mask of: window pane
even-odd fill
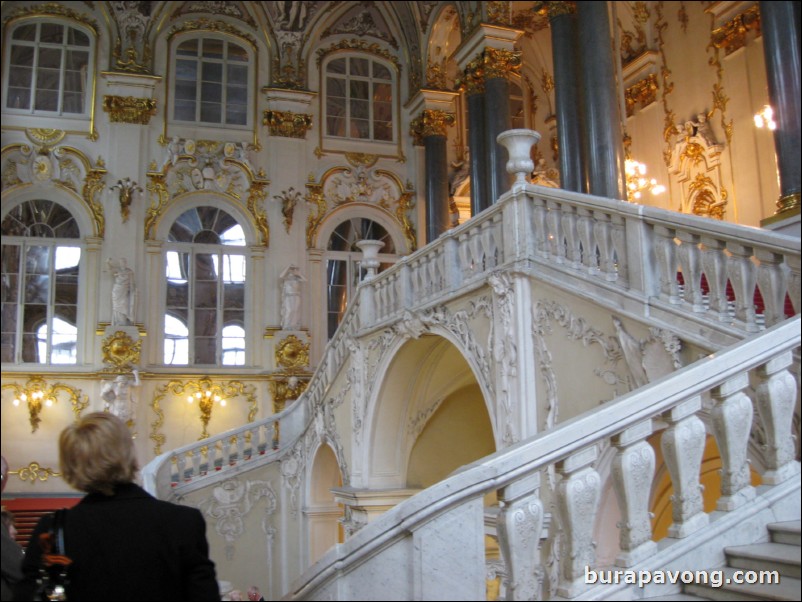
[[[246,107],[243,105],[228,105],[226,111],[226,123],[232,125],[247,125],[247,116]]]
[[[349,86],[350,92],[350,97],[353,99],[369,99],[369,87],[368,82],[362,81],[351,81]]]
[[[344,58],[340,58],[332,60],[328,63],[327,70],[328,73],[345,74],[346,59]]]
[[[204,82],[201,87],[203,102],[212,102],[219,103],[222,99],[222,85],[215,83],[208,83]]]
[[[383,65],[377,62],[373,62],[373,78],[380,79],[391,80],[391,73],[389,69]]]
[[[179,60],[176,63],[176,77],[180,80],[189,80],[194,82],[197,78],[197,61]]]
[[[351,57],[350,60],[350,74],[353,75],[367,77],[369,76],[369,68],[370,62],[368,59]]]
[[[59,24],[46,23],[42,23],[40,33],[40,42],[57,44],[61,44],[63,40],[63,36],[64,26]]]
[[[351,126],[350,137],[354,138],[365,139],[369,138],[369,123],[367,120],[363,120],[351,119]]]
[[[243,48],[233,43],[229,43],[228,46],[228,57],[227,57],[229,61],[236,61],[247,62],[248,58],[247,51]]]
[[[34,41],[36,37],[36,24],[27,24],[25,25],[21,25],[16,28],[13,33],[12,38],[16,40]]]
[[[221,123],[222,108],[221,104],[217,104],[202,102],[201,105],[201,121],[211,123]]]
[[[193,101],[176,101],[174,115],[175,120],[187,121],[195,121],[196,103]]]
[[[222,82],[222,65],[218,63],[212,63],[204,62],[202,65],[202,79],[207,82]]]
[[[225,43],[221,40],[207,38],[203,40],[202,56],[210,58],[223,58],[224,47]]]
[[[191,39],[181,43],[177,50],[177,54],[184,56],[197,56],[198,44],[198,39]]]
[[[75,46],[90,46],[90,40],[88,36],[83,32],[74,28],[68,28],[68,44]]]
[[[248,74],[247,66],[233,65],[229,65],[227,68],[228,84],[239,84],[243,86],[247,86]]]
[[[49,92],[45,91],[37,91],[36,98],[35,109],[45,111],[58,111],[58,93],[54,91]]]
[[[32,67],[34,58],[34,48],[27,46],[18,46],[16,45],[11,47],[10,60],[10,66],[23,66]],[[10,76],[16,75],[14,71],[11,71]]]

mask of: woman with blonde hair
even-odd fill
[[[72,561],[67,570],[66,599],[71,600],[159,600],[220,600],[214,565],[209,558],[204,519],[199,510],[157,500],[133,482],[138,469],[133,442],[129,430],[120,419],[109,413],[90,413],[64,430],[59,437],[60,464],[63,477],[71,486],[87,494],[76,506],[67,511],[64,530],[65,554]],[[43,518],[36,527],[23,564],[24,582],[15,599],[33,599],[42,551],[39,535],[48,533],[53,521],[52,515]]]

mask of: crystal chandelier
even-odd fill
[[[659,195],[666,191],[665,186],[658,184],[656,179],[646,177],[647,169],[646,165],[637,161],[630,159],[626,159],[625,168],[627,195],[628,202],[638,202],[642,197],[643,192],[649,192],[653,195]]]

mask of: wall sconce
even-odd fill
[[[756,128],[766,128],[773,131],[777,128],[776,123],[773,118],[773,108],[769,105],[765,105],[761,110],[754,115],[754,120]]]
[[[15,383],[2,385],[2,389],[10,389],[14,391],[13,406],[18,407],[26,403],[28,410],[32,433],[37,432],[41,419],[40,414],[44,407],[51,407],[59,401],[58,393],[63,392],[68,394],[77,419],[83,409],[88,406],[88,399],[85,395],[81,400],[81,391],[61,383],[50,385],[40,376],[32,376],[24,386]]]
[[[221,385],[213,383],[209,378],[204,378],[197,381],[190,381],[186,387],[188,393],[186,401],[190,404],[197,402],[200,410],[203,429],[200,439],[206,439],[209,435],[208,428],[214,404],[218,403],[221,407],[225,407],[227,402],[227,397],[226,393]]]
[[[656,179],[646,177],[647,168],[645,164],[639,162],[631,159],[626,159],[625,168],[627,195],[627,201],[632,202],[640,200],[644,191],[647,191],[656,196],[666,191],[665,186],[657,183]]]
[[[122,219],[123,223],[126,223],[130,214],[130,208],[133,198],[133,194],[135,191],[142,192],[142,188],[134,181],[127,177],[120,180],[113,186],[109,190],[119,190],[119,199],[121,210]]]

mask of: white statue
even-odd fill
[[[135,369],[132,371],[133,379],[127,374],[118,375],[113,381],[104,381],[101,390],[101,397],[105,402],[105,409],[117,417],[130,426],[133,425],[135,417],[135,401],[132,395],[131,387],[140,385],[139,371]]]
[[[300,272],[298,267],[292,264],[281,274],[281,279],[283,283],[282,290],[281,324],[284,330],[299,330],[301,327],[301,286],[306,280]]]
[[[134,271],[127,266],[127,261],[123,258],[115,261],[110,258],[107,261],[107,265],[114,278],[112,289],[112,325],[121,326],[134,325],[137,295]]]

